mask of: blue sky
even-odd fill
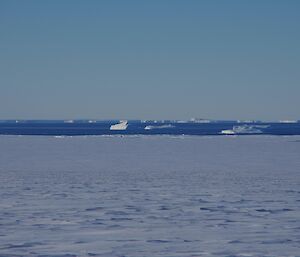
[[[0,0],[0,119],[49,119],[90,118],[105,119],[109,118],[146,119],[187,119],[194,117],[221,119],[300,119],[300,1],[285,0],[279,1],[274,0],[198,1],[187,0],[115,1],[80,1],[72,0],[26,1]]]

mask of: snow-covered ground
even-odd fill
[[[146,256],[182,257],[191,256],[279,256],[300,256],[300,137],[251,136],[231,137],[222,136],[208,137],[170,137],[166,136],[122,137],[61,137],[0,136],[0,257],[21,256],[109,256],[141,257]]]

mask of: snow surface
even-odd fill
[[[251,136],[215,137],[121,136],[55,137],[29,136],[0,136],[0,257],[21,256],[63,257],[82,256],[150,256],[182,257],[189,256],[300,256],[300,137]]]

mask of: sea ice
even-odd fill
[[[62,257],[85,256],[169,256],[187,257],[192,256],[300,256],[300,137],[259,136],[213,137],[184,136],[178,137],[159,136],[127,137],[64,137],[60,138],[39,136],[0,136],[0,256],[47,256]]]

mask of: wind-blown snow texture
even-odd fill
[[[165,136],[127,137],[64,137],[66,138],[19,136],[0,136],[0,257],[21,256],[109,256],[177,256],[181,257],[190,256],[300,256],[300,137],[249,136],[245,137],[171,137]]]

